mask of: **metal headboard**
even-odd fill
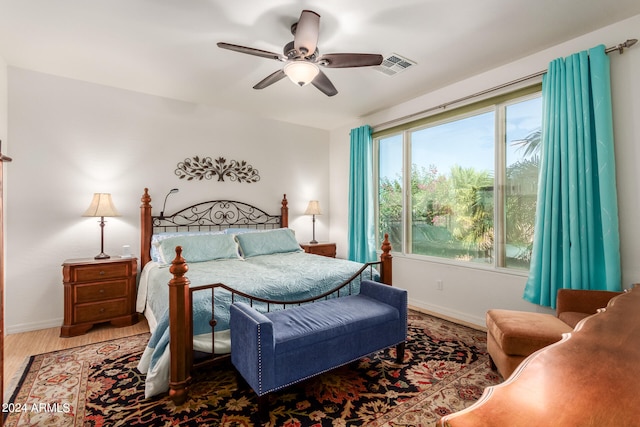
[[[170,215],[152,216],[153,233],[177,231],[214,231],[232,228],[273,229],[282,227],[282,215],[271,215],[252,205],[242,202],[227,200],[218,200],[199,203],[188,207]]]

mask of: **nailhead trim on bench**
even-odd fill
[[[342,363],[307,376],[276,387],[265,392],[265,394],[273,392],[290,386],[314,377],[319,375],[333,370],[339,367],[344,366],[360,359],[368,355],[361,355],[363,356],[356,357],[343,363]],[[389,346],[389,348],[396,346],[401,343],[406,341],[403,340]],[[261,392],[256,394],[260,396],[264,393]],[[260,390],[262,388],[260,378]],[[376,352],[372,352],[371,355]]]
[[[257,325],[258,347],[258,375],[259,381],[258,379],[259,387],[258,385],[259,390],[258,395],[262,395],[262,361],[261,340],[261,325],[259,324]]]

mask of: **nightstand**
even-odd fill
[[[302,244],[300,245],[306,253],[314,254],[329,257],[336,257],[336,243],[322,243],[312,244],[308,244]]]
[[[137,263],[137,258],[112,257],[104,260],[97,260],[92,258],[66,260],[62,266],[64,290],[64,321],[62,326],[60,336],[69,337],[84,334],[97,323],[108,322],[117,327],[133,325],[138,321],[138,316],[135,310]]]

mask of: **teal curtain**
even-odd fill
[[[348,259],[359,262],[370,262],[376,260],[374,219],[372,169],[373,151],[372,128],[367,125],[350,130],[350,161],[348,234]]]
[[[534,303],[555,308],[557,290],[561,288],[580,289],[621,290],[618,215],[612,117],[609,60],[603,46],[552,61],[543,80],[543,109],[540,174],[533,250],[529,276],[523,298]]]

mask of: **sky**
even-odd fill
[[[437,165],[438,173],[447,173],[454,165],[493,172],[495,160],[495,113],[490,111],[455,121],[412,132],[412,163],[422,166]],[[521,159],[524,151],[512,145],[511,141],[522,139],[540,127],[542,111],[541,96],[507,106],[507,166]],[[380,176],[395,179],[401,175],[402,165],[402,134],[385,137],[380,145]]]

